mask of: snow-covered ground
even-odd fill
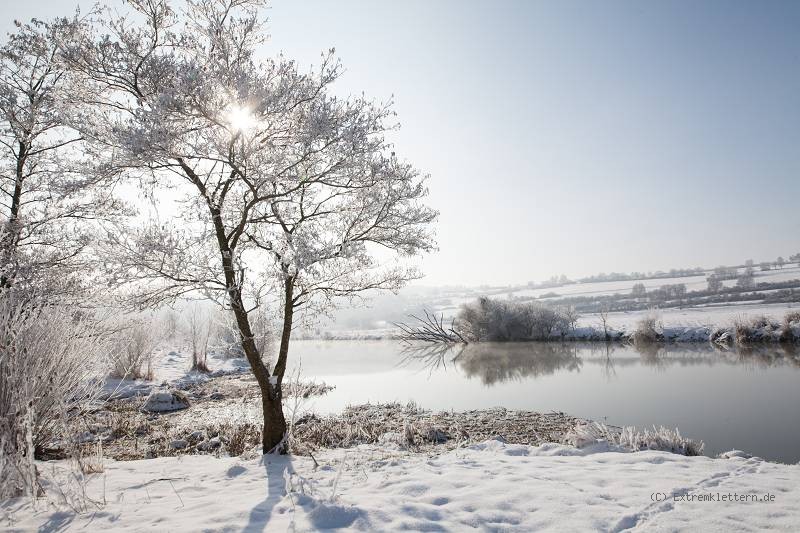
[[[249,372],[249,366],[245,358],[227,358],[221,349],[210,350],[206,361],[212,373],[208,374],[191,370],[192,353],[190,343],[185,339],[177,337],[164,339],[152,354],[153,380],[107,378],[104,385],[105,397],[122,398],[134,396],[145,396],[163,384],[176,388],[184,388],[187,384],[204,382],[219,376],[244,372]]]
[[[663,309],[652,311],[637,311],[608,313],[608,325],[618,329],[633,329],[637,321],[645,316],[653,314],[659,318],[665,327],[691,327],[695,326],[724,327],[730,326],[735,319],[765,315],[780,320],[788,310],[800,310],[800,303],[790,304],[770,304],[741,302],[737,304],[719,305],[679,309],[675,308]],[[595,314],[587,314],[580,318],[578,324],[587,326],[600,324],[600,317]]]
[[[249,459],[190,456],[106,463],[104,473],[94,474],[86,489],[89,510],[79,515],[59,502],[60,495],[50,494],[55,503],[33,510],[27,500],[6,501],[0,508],[1,527],[8,531],[311,531],[337,529],[359,531],[590,531],[797,531],[800,527],[800,465],[780,465],[730,452],[727,458],[688,457],[655,451],[621,453],[600,444],[581,449],[553,443],[532,447],[492,441],[438,455],[414,454],[382,446],[320,452],[315,461],[306,457],[271,457]]]

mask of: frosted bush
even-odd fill
[[[621,428],[611,428],[602,423],[592,422],[577,425],[565,435],[562,442],[580,448],[603,442],[631,451],[653,450],[670,452],[682,455],[693,456],[701,455],[705,443],[683,437],[677,428],[673,430],[661,426],[657,428],[640,430],[631,426]]]
[[[545,340],[556,335],[564,336],[573,328],[578,316],[573,309],[563,309],[547,307],[537,302],[514,302],[481,297],[477,301],[463,305],[456,319],[455,327],[460,334],[472,341],[495,341],[499,342],[512,341]]]
[[[632,339],[635,344],[644,344],[657,342],[663,338],[663,326],[661,321],[657,314],[651,313],[638,321],[635,329],[632,335]]]
[[[208,347],[211,334],[212,324],[209,316],[195,305],[191,310],[189,316],[189,333],[192,349],[192,365],[191,370],[194,370],[207,373],[210,372],[207,361]]]
[[[162,329],[154,320],[140,319],[120,329],[117,333],[114,345],[110,353],[111,370],[110,375],[116,378],[139,379],[153,380],[153,353],[163,335]]]
[[[752,318],[740,317],[734,321],[733,330],[735,340],[737,344],[746,345],[752,342],[761,341],[769,341],[776,340],[774,332],[780,330],[780,325],[774,322],[768,317],[764,315],[760,315]]]
[[[78,318],[61,308],[46,307],[39,302],[26,302],[25,307],[4,295],[0,299],[0,469],[3,477],[0,481],[0,499],[28,494],[34,496],[38,491],[37,473],[33,461],[36,453],[64,432],[68,420],[80,413],[81,406],[95,398],[100,393],[103,357],[108,344],[88,318]]]

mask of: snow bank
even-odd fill
[[[376,447],[322,451],[314,460],[303,457],[275,457],[247,460],[198,456],[111,463],[89,483],[87,494],[100,503],[98,510],[80,516],[63,507],[40,505],[35,513],[25,500],[4,502],[2,525],[12,531],[62,528],[123,531],[285,531],[293,527],[297,532],[334,528],[368,531],[463,531],[472,529],[513,531],[554,530],[681,530],[704,531],[761,530],[797,530],[800,526],[800,466],[775,464],[732,451],[726,458],[689,457],[654,451],[623,453],[609,451],[609,444],[580,449],[556,443],[533,447],[493,440],[433,457]],[[761,498],[771,494],[773,501],[741,501],[743,496]],[[729,501],[700,501],[725,496]]]

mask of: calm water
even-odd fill
[[[409,350],[400,343],[385,341],[299,341],[293,344],[293,357],[300,357],[303,376],[337,386],[335,390],[312,406],[319,412],[337,411],[350,404],[413,400],[425,408],[436,410],[467,410],[500,406],[512,409],[559,411],[616,425],[679,427],[683,435],[705,441],[708,455],[736,448],[771,460],[794,463],[800,460],[800,354],[775,347],[761,348],[751,352],[715,350],[709,346],[672,346],[640,351],[628,346],[612,346],[607,350],[605,344],[545,343],[485,344],[445,349]]]

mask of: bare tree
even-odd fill
[[[604,338],[607,342],[609,340],[608,327],[608,322],[609,308],[607,305],[603,305],[598,312],[598,315],[601,321],[604,333]]]
[[[361,98],[342,99],[329,96],[329,86],[341,75],[341,67],[330,52],[322,56],[321,67],[302,74],[294,63],[283,58],[258,61],[254,52],[265,37],[258,17],[263,0],[196,0],[178,14],[166,0],[132,1],[133,15],[104,12],[66,45],[65,58],[93,89],[84,102],[90,112],[81,123],[83,135],[109,156],[108,164],[140,179],[147,190],[169,186],[183,194],[175,225],[154,220],[133,233],[123,229],[109,232],[109,244],[116,253],[109,257],[109,270],[131,287],[135,304],[153,306],[186,294],[201,293],[222,305],[235,317],[241,345],[261,391],[264,420],[263,452],[285,451],[286,422],[282,408],[281,386],[286,356],[271,368],[256,344],[251,315],[263,308],[278,271],[289,284],[284,309],[289,312],[315,289],[335,295],[349,274],[358,283],[365,279],[350,271],[336,277],[330,264],[356,266],[367,263],[363,244],[383,241],[403,252],[415,250],[403,222],[405,200],[397,202],[390,196],[397,192],[404,200],[413,181],[411,168],[381,154],[385,146],[382,136],[392,112],[389,106],[378,106]],[[336,240],[315,240],[312,233],[328,208],[353,210],[336,227],[341,249],[325,248]],[[363,195],[337,193],[337,185],[348,185],[350,180],[364,189]],[[351,234],[340,232],[346,220],[356,221]],[[311,196],[318,200],[318,212],[307,211]],[[387,212],[375,212],[368,199],[385,206]],[[308,280],[298,293],[293,290],[298,279]],[[336,203],[339,197],[350,198],[349,204]],[[283,233],[291,222],[298,229]],[[331,204],[320,200],[332,193]],[[358,215],[359,201],[366,213]],[[375,227],[365,231],[370,219]]]
[[[686,285],[682,283],[678,284],[672,285],[672,295],[677,299],[679,308],[682,308],[687,291]]]
[[[776,265],[777,265],[779,269],[782,269],[783,268],[785,263],[786,263],[785,259],[781,256],[779,256],[776,261]]]
[[[189,314],[189,331],[192,348],[192,365],[191,370],[207,373],[210,372],[207,361],[208,345],[211,332],[211,324],[210,317],[200,309],[198,305],[193,305]]]

